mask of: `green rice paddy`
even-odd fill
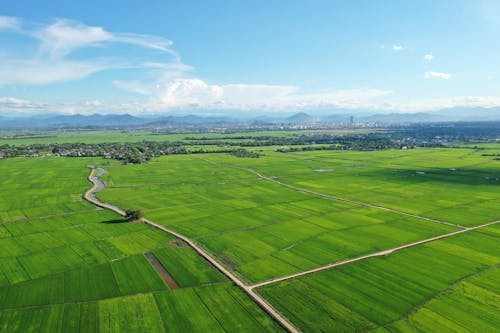
[[[136,332],[140,331],[159,332],[183,332],[185,327],[197,328],[200,332],[213,328],[220,331],[240,331],[243,324],[247,331],[275,332],[282,329],[247,297],[191,249],[175,243],[174,237],[140,223],[123,223],[121,217],[109,211],[99,210],[81,199],[82,193],[91,186],[86,179],[88,172],[87,164],[94,164],[101,161],[85,159],[43,158],[39,159],[20,159],[0,161],[0,171],[7,176],[0,180],[2,195],[0,203],[0,332]],[[144,255],[145,252],[154,252],[182,288],[171,291]],[[221,304],[230,308],[234,316],[233,320],[226,319]],[[188,310],[182,303],[189,298],[193,307]],[[170,310],[181,313],[173,316]]]
[[[82,199],[82,195],[90,186],[87,165],[101,164],[108,172],[102,177],[107,186],[97,197],[119,207],[143,210],[145,217],[191,238],[226,267],[250,284],[261,282],[410,243],[500,219],[500,162],[473,148],[394,150],[366,152],[340,151],[318,151],[294,153],[265,152],[261,158],[240,158],[227,154],[202,154],[165,156],[140,165],[124,165],[95,158],[41,158],[0,160],[0,189],[0,332],[143,332],[205,332],[210,331],[241,332],[280,331],[281,327],[246,295],[184,243],[161,231],[140,223],[123,223],[121,217],[109,211],[97,209]],[[498,265],[500,261],[498,224],[382,256],[258,288],[258,292],[295,325],[306,332],[366,331],[389,332],[427,331],[437,328],[448,331],[494,331],[499,325]],[[143,254],[153,253],[181,288],[172,291]],[[70,135],[65,140],[81,139]]]

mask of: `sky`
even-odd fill
[[[382,112],[418,112],[454,107],[500,107],[500,0],[341,1],[327,0],[239,0],[127,1],[64,0],[36,1],[0,1],[0,113],[9,115],[57,113],[75,114],[116,113],[144,114],[183,113],[246,115],[271,112],[291,113],[302,111],[313,114]]]

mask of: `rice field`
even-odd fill
[[[97,209],[82,199],[82,195],[89,186],[87,165],[101,164],[108,171],[102,177],[107,186],[97,197],[119,207],[143,210],[145,217],[189,237],[225,266],[249,284],[261,282],[475,226],[500,219],[499,162],[475,149],[464,147],[453,149],[425,149],[366,152],[342,151],[317,151],[294,153],[265,152],[261,158],[240,158],[226,154],[209,154],[164,156],[138,166],[87,158],[42,158],[1,160],[0,199],[0,331],[11,332],[165,332],[275,332],[283,329],[245,294],[183,242],[161,231],[140,223],[124,223],[121,217],[109,211]],[[499,325],[498,304],[499,224],[411,248],[262,287],[257,291],[297,327],[306,332],[357,332],[362,331],[395,332],[429,331],[436,327],[449,331],[493,331]],[[144,254],[152,253],[180,288],[172,291]]]
[[[498,284],[500,277],[500,270],[498,265],[495,267],[463,280],[444,292],[404,318],[379,329],[375,332],[412,332],[416,330],[423,331],[430,331],[438,325],[449,331],[454,331],[458,332],[463,330],[489,332],[495,332],[500,326],[500,318],[497,316],[500,309],[499,303],[500,291]]]
[[[152,293],[144,293],[128,296],[112,298],[90,302],[60,304],[52,306],[33,307],[22,309],[0,311],[0,332],[76,332],[228,332],[281,332],[281,328],[240,291],[232,286],[226,284],[207,287],[190,288]]]
[[[124,223],[121,217],[109,211],[99,210],[80,198],[90,185],[86,179],[89,169],[85,166],[101,161],[88,159],[43,158],[39,159],[17,159],[0,161],[0,171],[9,177],[1,178],[2,193],[12,193],[0,196],[0,332],[136,332],[140,331],[163,332],[182,332],[185,326],[199,327],[199,331],[205,331],[215,322],[219,331],[240,329],[238,323],[244,323],[249,331],[276,332],[282,329],[244,294],[189,248],[185,247],[168,234],[139,223]],[[182,288],[175,291],[171,290],[160,275],[144,256],[148,252],[154,252]],[[177,292],[181,295],[192,293],[192,304],[202,315],[195,316],[196,310],[184,308],[182,303],[177,302]],[[220,304],[230,307],[236,321],[224,318],[229,315],[220,308]],[[166,319],[165,308],[183,314]],[[207,312],[211,317],[205,319]]]
[[[467,322],[467,317],[462,317],[464,310],[458,301],[452,308],[446,308],[450,303],[449,297],[459,298],[466,297],[462,302],[471,304],[484,303],[475,313],[475,304],[467,316],[475,318],[468,325],[474,332],[479,327],[491,327],[500,320],[498,316],[498,287],[492,281],[497,276],[500,257],[498,250],[498,238],[500,227],[496,225],[477,231],[473,231],[398,252],[386,257],[370,259],[295,279],[263,287],[258,291],[268,299],[300,328],[306,331],[368,331],[376,329],[393,331],[419,331],[419,324],[412,325],[413,321],[422,320],[422,325],[442,329],[449,328],[449,322],[457,320]],[[465,296],[462,292],[463,288],[484,275],[488,277],[482,287],[474,292],[472,285]],[[438,309],[441,305],[443,310],[442,315],[432,314],[428,309]],[[475,322],[479,323],[477,327],[471,326]]]
[[[167,226],[197,241],[228,267],[250,282],[258,282],[282,276],[458,230],[452,223],[467,227],[500,219],[496,207],[500,202],[497,179],[500,175],[495,161],[471,149],[418,149],[413,151],[276,153],[270,152],[258,159],[243,159],[223,154],[163,157],[145,165],[110,165],[105,178],[109,186],[99,196],[104,200],[125,207],[141,208],[149,219]],[[345,201],[325,198],[285,186],[293,186],[349,200]],[[282,183],[262,179],[247,169],[254,170]],[[397,210],[395,212],[362,204],[367,204]],[[429,221],[418,216],[443,222]],[[422,174],[413,170],[424,170]]]

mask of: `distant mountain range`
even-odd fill
[[[4,115],[0,115],[0,128],[9,129],[62,128],[110,127],[157,127],[206,126],[266,125],[287,124],[291,125],[332,124],[350,124],[351,120],[356,124],[362,123],[379,124],[397,124],[466,121],[500,121],[500,107],[490,108],[468,108],[460,107],[427,112],[413,113],[376,113],[368,111],[352,113],[347,110],[336,110],[330,114],[314,115],[302,112],[287,116],[272,114],[251,118],[243,118],[215,116],[185,115],[161,115],[145,117],[134,116],[129,114],[109,115],[94,114],[90,115],[69,115],[53,114],[19,117],[11,117]]]

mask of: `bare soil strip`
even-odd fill
[[[145,253],[146,257],[152,265],[162,277],[167,284],[170,289],[173,290],[179,289],[180,287],[173,277],[169,274],[167,270],[163,265],[156,257],[152,252]]]

